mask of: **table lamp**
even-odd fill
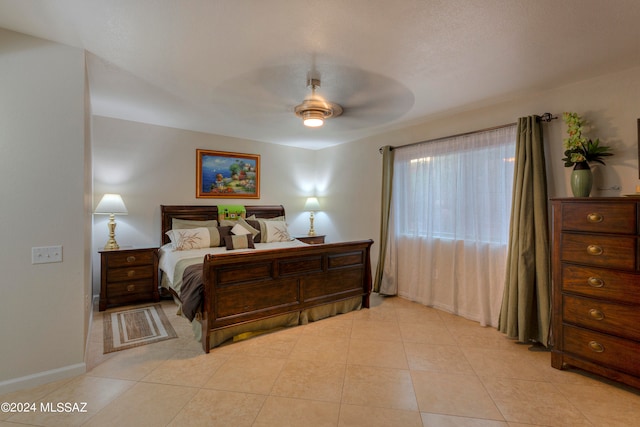
[[[314,223],[314,212],[320,210],[320,206],[317,197],[308,197],[306,201],[303,209],[310,212],[310,228],[308,234],[310,236],[315,236]]]
[[[96,214],[109,214],[109,220],[108,224],[109,234],[109,239],[104,248],[106,250],[115,250],[120,248],[115,239],[115,227],[116,229],[115,215],[127,215],[128,212],[124,203],[120,195],[118,194],[104,194],[104,195],[98,204],[94,212]]]

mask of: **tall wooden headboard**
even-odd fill
[[[171,230],[173,218],[202,221],[207,220],[218,219],[218,210],[217,206],[194,205],[193,206],[185,205],[161,205],[161,215],[162,219],[161,224],[161,240],[163,245],[170,242],[169,238],[166,234],[167,231]],[[283,205],[264,205],[260,206],[245,206],[247,217],[254,215],[258,218],[273,218],[281,216],[285,216],[285,211]]]

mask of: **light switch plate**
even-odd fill
[[[62,262],[62,246],[50,246],[46,247],[32,247],[32,264],[53,263]]]

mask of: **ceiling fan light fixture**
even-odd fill
[[[302,103],[296,106],[294,110],[296,115],[302,119],[305,126],[310,127],[319,127],[324,124],[324,120],[332,117],[336,117],[342,114],[343,108],[336,104],[326,101],[315,93],[316,88],[320,86],[320,81],[317,79],[309,79],[308,84],[312,90],[311,95],[305,99]]]
[[[322,112],[318,111],[311,110],[307,110],[303,112],[302,111],[301,115],[303,119],[303,124],[308,127],[321,127],[324,123],[324,116]]]

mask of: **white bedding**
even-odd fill
[[[159,262],[159,267],[166,277],[165,278],[171,283],[174,290],[179,291],[179,284],[176,289],[175,283],[181,283],[181,277],[175,278],[177,263],[183,260],[193,260],[188,264],[194,264],[198,262],[203,262],[205,255],[209,254],[236,253],[241,253],[261,250],[280,249],[304,246],[308,245],[296,239],[290,241],[266,243],[255,243],[255,249],[247,249],[227,250],[226,247],[213,247],[198,249],[176,251],[172,243],[161,246],[159,253],[160,257]]]

